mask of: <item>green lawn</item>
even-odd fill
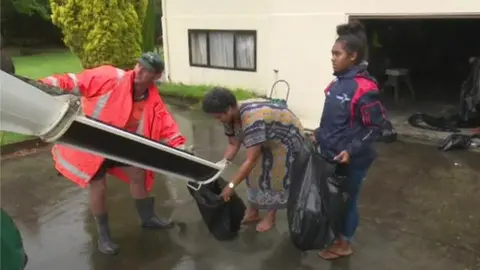
[[[73,72],[72,73],[80,72],[82,69],[79,59],[74,56],[70,51],[64,51],[51,52],[26,56],[18,56],[13,58],[17,74],[34,79],[39,79],[57,73]],[[182,97],[199,99],[202,98],[205,92],[213,86],[201,85],[187,85],[181,84],[163,83],[160,87],[160,93]],[[28,136],[7,132],[0,132],[0,145],[10,144],[14,142],[22,141],[29,138]],[[252,91],[241,89],[235,89],[235,94],[239,100],[255,97]]]
[[[31,138],[31,137],[26,135],[9,132],[1,132],[0,130],[0,145],[5,145],[17,142],[24,141]]]
[[[171,95],[181,97],[197,99],[201,99],[206,92],[214,86],[210,85],[190,85],[167,83],[162,83],[159,87],[161,94]],[[251,91],[243,89],[232,89],[234,92],[237,99],[242,100],[258,96]]]
[[[14,57],[13,59],[16,69],[16,73],[23,76],[35,79],[39,79],[57,73],[63,73],[70,72],[75,73],[81,71],[82,69],[80,62],[70,51],[64,51],[60,52],[55,52],[39,54],[28,56],[22,56]]]

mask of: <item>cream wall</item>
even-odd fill
[[[347,21],[350,15],[396,15],[423,16],[460,14],[458,15],[480,14],[480,1],[464,0],[451,1],[441,0],[432,5],[431,1],[406,0],[398,1],[362,0],[347,0],[329,1],[305,0],[296,2],[289,0],[232,0],[228,1],[206,0],[163,0],[163,17],[165,55],[167,64],[166,71],[169,80],[189,84],[213,84],[254,89],[261,94],[267,94],[276,79],[283,79],[289,82],[291,89],[289,106],[302,120],[307,128],[314,128],[318,125],[324,101],[323,89],[331,80],[330,50],[335,38],[335,26]],[[257,72],[236,71],[193,67],[189,67],[188,29],[196,29],[257,30]],[[272,70],[280,70],[277,77]],[[283,92],[280,88],[278,92],[279,97]]]

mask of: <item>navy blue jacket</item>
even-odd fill
[[[374,78],[369,75],[364,66],[356,66],[340,74],[334,74],[336,77],[325,90],[326,97],[319,128],[315,129],[315,138],[323,154],[328,158],[332,159],[342,151],[347,151],[350,155],[350,165],[357,167],[368,167],[376,159],[376,153],[371,145],[382,135],[382,127],[387,118],[385,110],[378,97],[378,86]]]

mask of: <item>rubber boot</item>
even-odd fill
[[[136,199],[135,202],[137,210],[141,220],[141,226],[145,228],[164,229],[172,228],[175,225],[170,220],[158,217],[155,213],[154,208],[154,197],[148,197],[144,199]]]
[[[117,245],[111,240],[109,226],[108,218],[108,214],[103,214],[105,215],[100,215],[95,217],[96,225],[97,223],[98,235],[98,247],[99,251],[105,254],[109,255],[113,255],[118,253],[118,245]]]

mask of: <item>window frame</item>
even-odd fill
[[[238,71],[255,72],[257,71],[257,30],[237,30],[215,29],[188,29],[187,34],[188,35],[189,65],[192,67],[199,67],[215,69],[230,70]],[[234,59],[234,67],[232,68],[220,66],[214,66],[210,64],[210,33],[233,33],[234,40],[233,45]],[[253,36],[254,44],[254,53],[253,51],[254,63],[253,68],[241,68],[237,67],[237,35],[249,35]],[[192,46],[192,34],[206,34],[206,49],[207,65],[193,63]]]

